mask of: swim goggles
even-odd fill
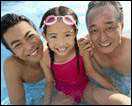
[[[71,15],[59,16],[57,16],[51,15],[47,17],[44,22],[44,25],[49,26],[50,26],[56,23],[58,19],[62,19],[65,24],[68,25],[73,26],[71,25],[76,25],[76,21],[74,19]]]

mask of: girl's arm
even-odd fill
[[[46,84],[45,92],[44,103],[45,105],[48,104],[46,105],[51,104],[52,100],[52,93],[54,85],[54,81],[51,71],[48,66],[47,63],[46,58],[43,57],[41,61],[40,60],[40,64],[43,70],[45,76]]]

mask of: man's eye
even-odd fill
[[[113,28],[114,27],[110,26],[106,29],[110,30],[113,29]]]
[[[16,48],[17,48],[21,46],[21,43],[17,44],[13,47]]]
[[[108,31],[112,31],[116,29],[114,26],[109,26],[105,29]]]
[[[33,38],[35,36],[32,34],[27,37],[29,38]]]
[[[98,30],[97,29],[93,29],[88,31],[93,34],[98,32]]]

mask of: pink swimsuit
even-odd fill
[[[65,63],[61,64],[57,63],[54,63],[52,67],[53,68],[56,85],[55,86],[57,90],[62,92],[67,95],[71,96],[74,100],[75,101],[78,103],[80,102],[83,95],[83,92],[86,87],[88,83],[88,78],[85,73],[84,65],[83,61],[82,56],[79,56],[80,70],[78,70],[77,63],[77,56],[74,57],[69,61]]]

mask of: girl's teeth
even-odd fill
[[[67,48],[63,48],[59,49],[60,52],[64,52],[66,49]]]

